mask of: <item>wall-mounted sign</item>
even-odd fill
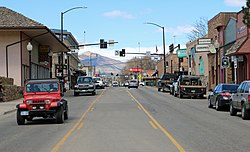
[[[198,44],[211,44],[212,42],[211,38],[202,38],[198,39]]]
[[[209,44],[199,44],[197,45],[196,46],[196,52],[206,52],[210,51],[209,46]]]

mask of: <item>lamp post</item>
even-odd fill
[[[74,7],[72,8],[71,8],[63,12],[61,12],[61,31],[60,36],[62,44],[63,42],[63,15],[68,12],[76,9],[86,8],[88,7]],[[62,62],[57,64],[61,65],[59,66],[62,72],[62,81],[64,78],[63,74],[64,75],[63,71],[64,69],[63,65],[64,67],[63,62],[63,53],[62,51],[60,56],[62,57],[61,58],[61,60],[59,60],[58,61]],[[61,57],[59,57],[58,59],[60,58]],[[64,86],[64,81],[63,84]]]
[[[163,58],[164,62],[163,66],[164,66],[163,74],[166,74],[166,62],[165,49],[165,34],[164,27],[154,23],[148,22],[144,23],[147,24],[149,24],[162,28],[163,36],[162,34],[163,38],[162,37],[163,41],[163,56],[164,54]]]
[[[219,45],[217,38],[215,42],[214,41],[214,46],[216,50],[216,86],[218,83],[218,59]]]
[[[33,48],[32,44],[29,42],[28,41],[27,48],[27,49],[29,53],[29,67],[30,65],[29,70],[29,79],[31,79],[31,74],[32,70],[30,69],[32,69],[31,62],[31,52]]]

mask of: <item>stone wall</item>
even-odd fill
[[[22,96],[22,87],[20,86],[13,85],[14,80],[15,79],[11,78],[0,77],[0,82],[2,82],[3,88],[3,94],[4,94],[3,98],[3,102],[5,102],[18,99],[21,98],[22,98],[23,94]]]

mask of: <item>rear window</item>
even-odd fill
[[[222,85],[222,90],[231,90],[229,91],[233,90],[232,91],[238,90],[237,89],[239,85]]]

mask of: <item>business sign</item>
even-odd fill
[[[196,46],[196,52],[209,52],[210,51],[209,46],[209,44],[199,44],[197,45]]]
[[[198,39],[198,44],[211,44],[212,42],[211,38],[202,38]]]
[[[188,57],[187,56],[187,50],[185,49],[179,49],[178,48],[177,53],[178,58]]]

